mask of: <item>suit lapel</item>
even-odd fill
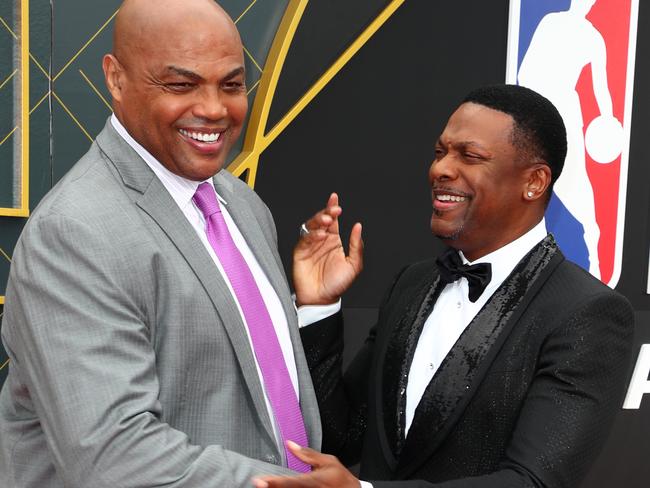
[[[277,445],[272,424],[265,403],[263,391],[257,371],[253,354],[241,317],[227,285],[215,266],[206,266],[212,259],[194,230],[163,185],[139,156],[122,138],[108,122],[96,140],[100,149],[111,161],[126,186],[136,191],[135,204],[153,219],[170,240],[193,271],[213,303],[216,311],[229,337],[245,381],[263,426],[273,445]],[[239,222],[240,229],[245,227]]]
[[[394,310],[399,310],[403,314],[395,319],[391,317],[387,319],[395,323],[384,345],[384,350],[379,352],[378,357],[383,358],[383,363],[379,364],[377,370],[381,372],[379,380],[382,387],[380,388],[381,396],[377,403],[378,425],[383,425],[384,429],[379,432],[382,446],[386,460],[395,467],[403,442],[405,397],[407,377],[405,375],[409,370],[419,335],[426,319],[429,315],[441,290],[438,284],[437,275],[433,272],[424,277],[410,289],[416,290],[415,294],[408,294],[404,303],[395,304]]]
[[[467,406],[508,335],[541,287],[563,258],[557,247],[553,238],[549,235],[534,248],[517,266],[464,331],[441,365],[426,389],[416,411],[401,453],[396,473],[396,478],[405,478],[427,460],[445,438]]]

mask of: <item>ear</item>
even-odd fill
[[[524,191],[523,198],[530,201],[539,199],[541,197],[546,194],[551,182],[551,171],[549,166],[543,163],[534,163],[528,170],[528,177],[525,185],[524,186]]]
[[[122,100],[122,84],[124,73],[123,68],[115,56],[111,54],[106,54],[103,58],[102,65],[105,77],[105,82],[108,89],[109,90],[114,101],[119,102]]]

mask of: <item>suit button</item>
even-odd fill
[[[276,464],[277,462],[276,457],[273,455],[272,455],[269,454],[264,456],[264,459],[266,462]]]

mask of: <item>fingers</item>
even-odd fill
[[[362,227],[361,223],[356,223],[351,230],[349,246],[348,260],[358,275],[363,268],[363,258],[364,244],[362,238]]]
[[[286,444],[289,449],[297,458],[306,463],[316,468],[322,465],[323,457],[324,455],[308,447],[303,447],[292,441],[288,440]]]
[[[333,192],[334,193],[331,193],[329,199],[328,197],[327,207],[339,206],[339,201],[337,193]]]
[[[305,476],[287,477],[274,476],[272,477],[256,478],[252,480],[252,483],[255,488],[294,488],[317,487],[318,485],[315,481]]]
[[[254,488],[300,488],[320,486],[318,479],[314,477],[314,471],[312,473],[294,476],[264,476],[252,479]],[[311,465],[317,469],[329,460],[331,464],[332,456],[322,454],[308,447],[303,447],[292,441],[286,441],[286,445],[295,456],[304,462]]]
[[[252,483],[255,488],[296,488],[315,487],[319,486],[318,482],[314,480],[312,475],[299,475],[297,476],[265,476],[253,479]]]
[[[310,233],[302,237],[308,241],[318,241],[324,239],[329,234],[339,234],[338,217],[342,214],[342,209],[338,204],[338,194],[332,193],[328,199],[326,207],[317,213],[304,223]]]
[[[303,461],[313,466],[313,472],[292,476],[263,476],[253,479],[253,487],[258,488],[355,488],[360,486],[359,482],[334,456],[321,453],[307,447],[302,447],[291,441],[287,441],[287,446],[294,455]]]
[[[342,210],[339,204],[339,199],[337,193],[332,193],[328,200],[327,210],[329,214],[333,219],[333,224],[330,229],[332,233],[339,233],[338,218],[341,214]]]

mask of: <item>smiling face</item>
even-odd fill
[[[104,57],[104,67],[107,83],[112,94],[115,113],[132,137],[173,173],[192,180],[204,180],[216,174],[223,166],[229,151],[239,135],[247,112],[247,99],[242,45],[236,29],[225,13],[210,0],[209,1],[168,2],[168,8],[147,9],[149,15],[136,26],[124,24],[135,22],[138,12],[132,11],[146,2],[130,2],[131,11],[127,10],[117,27],[115,53]]]
[[[431,222],[432,232],[449,245],[462,251],[468,259],[472,261],[501,247],[522,235],[537,223],[543,213],[543,204],[540,208],[536,185],[534,199],[527,198],[537,171],[546,171],[538,165],[530,165],[520,162],[520,155],[513,144],[513,120],[510,115],[473,103],[464,103],[453,113],[436,146],[436,156],[428,173],[432,189],[433,211]]]

